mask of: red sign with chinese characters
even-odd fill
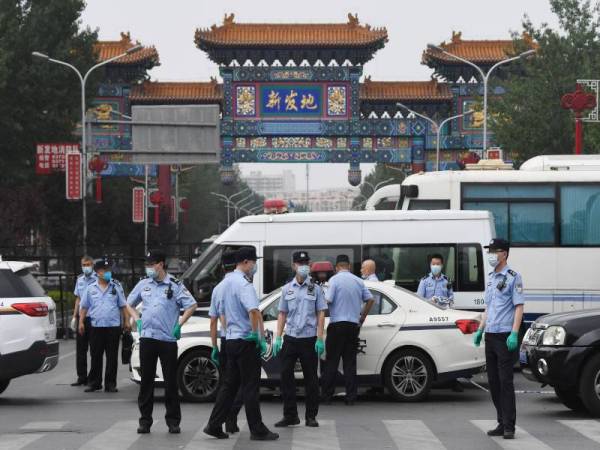
[[[133,223],[145,223],[145,215],[146,211],[145,206],[145,192],[144,188],[140,187],[135,187],[132,191],[132,219]]]
[[[73,152],[79,152],[79,144],[75,143],[38,143],[36,146],[36,174],[41,175],[46,175],[57,172],[65,172],[65,154]]]
[[[71,153],[67,153],[65,156],[66,189],[66,200],[81,200],[82,196],[82,154],[75,152]]]

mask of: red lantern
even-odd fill
[[[190,206],[190,201],[186,198],[182,198],[179,203],[180,208],[183,210],[184,214],[184,223],[187,224],[188,222],[188,213]]]
[[[155,208],[154,217],[155,225],[159,227],[159,223],[160,205],[162,203],[164,203],[165,199],[164,195],[161,191],[157,190],[152,193],[149,197],[151,203],[156,206]]]
[[[104,161],[97,155],[90,160],[88,166],[89,170],[96,174],[96,202],[101,204],[102,200],[102,193],[101,172],[107,169],[108,164]]]

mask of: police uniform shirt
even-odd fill
[[[81,298],[80,307],[87,310],[87,314],[90,318],[92,327],[117,327],[121,325],[121,314],[120,309],[126,306],[124,291],[120,283],[116,280],[111,280],[105,288],[101,288],[98,279],[87,287]]]
[[[252,330],[251,323],[249,317],[249,312],[254,309],[258,310],[259,306],[259,301],[253,285],[249,278],[241,271],[235,270],[227,280],[226,288],[228,296],[227,301],[221,302],[219,315],[224,315],[226,323],[226,339],[242,339],[248,335]]]
[[[132,307],[136,307],[141,301],[142,305],[142,329],[140,337],[170,342],[176,342],[176,338],[172,335],[173,329],[178,322],[181,309],[188,309],[196,304],[195,300],[181,281],[167,273],[164,279],[160,281],[150,278],[145,278],[139,281],[127,298],[127,303]],[[171,292],[171,298],[168,297]]]
[[[372,299],[372,295],[365,285],[363,280],[346,270],[337,273],[329,281],[329,286],[326,299],[329,304],[330,319],[330,323],[345,321],[358,324],[360,320],[360,315],[363,303]]]
[[[319,311],[325,311],[327,307],[321,287],[316,285],[308,276],[300,285],[295,276],[294,279],[283,287],[278,309],[281,312],[287,313],[287,317],[285,331],[287,335],[298,338],[313,337],[317,335],[317,315]]]
[[[232,271],[228,273],[226,273],[222,281],[217,284],[213,290],[211,297],[211,302],[209,310],[209,317],[214,318],[219,318],[220,316],[219,312],[221,309],[221,304],[225,299],[225,294],[227,291],[226,284],[227,286],[227,279],[232,275]],[[226,333],[226,330],[222,329],[219,322],[220,334],[219,332],[220,337],[225,337]]]
[[[447,277],[443,274],[436,278],[433,274],[429,273],[429,275],[422,278],[418,286],[417,295],[428,300],[435,296],[446,298],[452,301],[454,296],[451,284]]]
[[[73,294],[81,299],[84,293],[86,288],[97,280],[97,275],[94,271],[90,275],[80,274],[76,280],[74,289]],[[76,312],[79,313],[79,311]]]
[[[379,281],[379,280],[376,274],[372,273],[374,274],[370,274],[365,280],[366,281]]]
[[[516,306],[524,304],[523,285],[521,275],[513,271],[506,265],[500,272],[492,271],[489,275],[489,280],[485,290],[486,318],[486,322],[485,331],[491,333],[504,333],[512,331]]]

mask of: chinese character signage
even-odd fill
[[[145,215],[146,211],[145,206],[145,189],[141,187],[135,187],[132,191],[132,219],[133,223],[145,223]]]
[[[321,85],[306,85],[286,84],[278,85],[270,84],[260,85],[260,100],[261,104],[260,109],[262,116],[297,116],[301,117],[308,116],[313,116],[318,117],[322,115],[322,89]]]
[[[73,143],[38,143],[36,146],[36,162],[35,169],[37,175],[46,175],[57,172],[65,172],[65,154],[73,152],[79,152],[79,144]]]
[[[74,152],[65,154],[66,191],[66,200],[80,200],[82,197],[82,155],[77,152]]]

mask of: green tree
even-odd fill
[[[506,79],[498,82],[507,88],[507,93],[491,101],[490,109],[493,129],[497,141],[504,149],[513,154],[516,160],[521,162],[533,156],[544,154],[566,154],[574,152],[574,119],[572,113],[561,108],[560,101],[563,94],[574,91],[577,79],[600,79],[600,20],[598,3],[578,0],[550,0],[551,8],[558,18],[559,28],[554,29],[545,24],[536,27],[526,15],[523,21],[523,30],[538,44],[536,56],[512,65],[504,72]],[[588,123],[585,127],[585,153],[597,153],[600,148],[600,126]],[[524,50],[525,41],[515,35],[516,48],[518,52]]]
[[[360,185],[360,192],[354,200],[353,203],[353,209],[364,209],[367,199],[374,194],[373,188],[382,183],[380,187],[389,184],[401,184],[405,177],[405,173],[399,168],[378,163],[368,175],[364,178],[364,182]],[[391,181],[384,182],[389,179]]]

